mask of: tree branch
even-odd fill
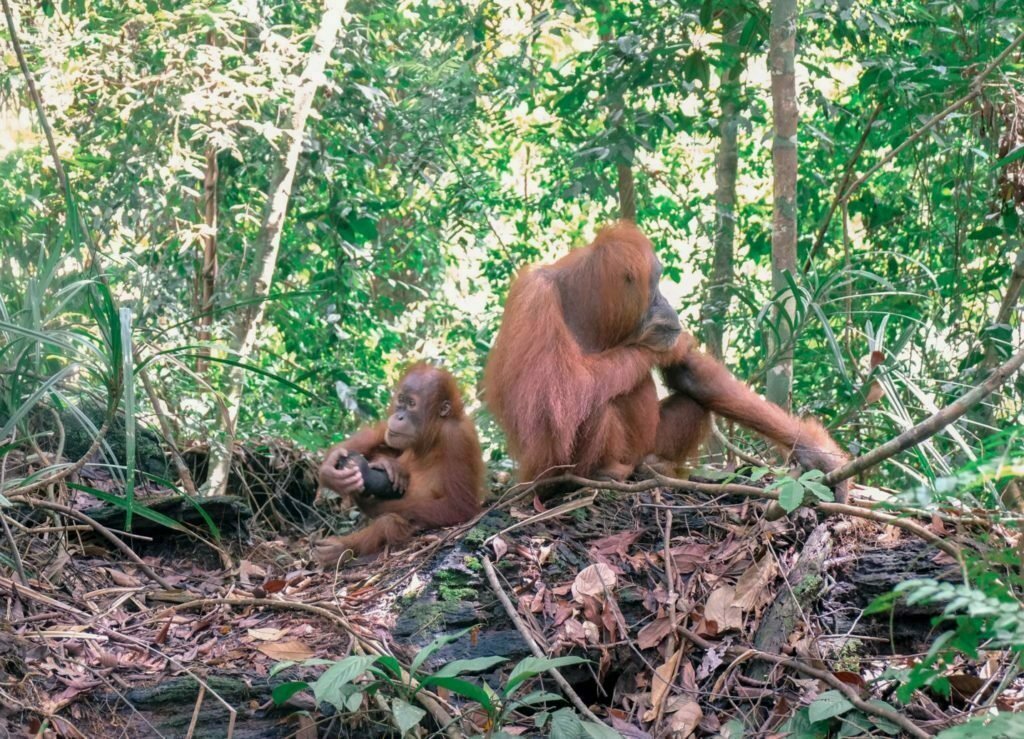
[[[991,74],[1024,40],[1024,32],[1022,32],[994,59],[972,80],[969,86],[970,90],[966,95],[955,101],[931,118],[917,131],[883,157],[845,191],[839,201],[846,202],[871,176],[908,147],[914,144],[936,125],[950,115],[981,94],[981,82]]]
[[[961,417],[1005,383],[1024,363],[1024,350],[1021,350],[1002,365],[994,370],[984,382],[920,423],[887,442],[826,475],[821,482],[831,487],[931,437]]]

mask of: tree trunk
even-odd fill
[[[734,248],[736,221],[735,211],[738,164],[738,108],[739,76],[744,61],[742,54],[733,65],[727,66],[722,75],[719,89],[720,117],[719,124],[720,142],[716,161],[715,222],[713,263],[707,301],[703,307],[703,321],[705,340],[708,351],[720,360],[724,358],[724,340],[725,322],[729,308],[733,278]],[[733,48],[739,44],[742,25],[734,19],[726,32],[724,48]]]
[[[218,183],[219,173],[216,150],[212,145],[208,145],[206,151],[206,163],[203,190],[203,205],[204,227],[200,241],[203,247],[203,259],[201,271],[199,313],[197,338],[200,345],[199,352],[201,356],[196,363],[197,372],[205,372],[208,362],[201,357],[209,356],[210,328],[212,324],[212,315],[218,264],[217,241],[218,203]]]
[[[268,192],[263,221],[255,242],[252,269],[232,339],[231,352],[233,360],[244,362],[251,356],[273,279],[284,220],[307,121],[316,92],[323,80],[326,64],[337,41],[347,0],[328,0],[305,67],[297,86],[287,125],[282,132],[282,155]],[[227,410],[226,428],[221,429],[217,443],[211,445],[211,465],[206,487],[206,494],[223,494],[226,486],[245,377],[244,370],[232,364],[227,374],[225,393]]]
[[[770,25],[769,69],[771,74],[774,131],[773,156],[774,197],[772,243],[772,284],[775,295],[789,291],[785,273],[796,274],[797,240],[796,188],[797,180],[797,127],[798,117],[795,78],[795,52],[797,21],[797,0],[773,0]],[[782,301],[776,314],[776,329],[772,344],[775,365],[767,372],[766,397],[787,410],[791,405],[793,366],[792,331],[795,319],[795,302],[791,292],[788,298]]]
[[[618,191],[620,214],[620,218],[634,222],[636,222],[636,198],[634,181],[631,166],[624,161],[620,161],[617,165],[618,181]]]

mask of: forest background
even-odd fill
[[[878,445],[973,385],[1017,346],[1016,310],[1024,133],[1020,52],[1004,53],[1021,28],[1014,2],[813,2],[800,5],[793,51],[799,143],[794,242],[773,244],[773,113],[769,61],[772,9],[751,2],[447,3],[353,4],[338,19],[323,79],[310,71],[322,9],[317,3],[40,3],[13,12],[36,100],[9,42],[5,47],[0,187],[0,309],[6,349],[0,356],[0,413],[6,438],[40,398],[91,395],[103,405],[123,404],[125,367],[149,381],[153,395],[133,381],[133,411],[152,426],[152,400],[171,402],[174,438],[224,443],[235,424],[238,438],[283,437],[315,450],[381,412],[398,369],[413,357],[445,362],[473,395],[515,271],[586,242],[600,224],[630,214],[653,236],[666,267],[666,288],[689,328],[757,387],[793,353],[793,406],[822,416],[853,453]],[[963,424],[881,469],[879,479],[900,488],[930,484],[970,463],[1018,452],[1018,384]],[[479,421],[491,460],[502,458],[502,439],[482,412]],[[301,125],[301,92],[311,87],[316,95]],[[785,405],[791,392],[786,383],[768,394]],[[133,356],[117,354],[122,329]],[[69,193],[53,169],[57,153]]]
[[[1018,524],[1022,470],[1019,294],[1024,280],[1024,36],[1018,0],[776,0],[559,2],[422,0],[395,3],[2,1],[0,93],[0,453],[37,465],[26,477],[0,478],[0,507],[25,502],[99,452],[119,494],[73,487],[125,508],[130,528],[137,488],[175,477],[140,447],[152,431],[170,448],[210,448],[204,493],[224,491],[237,449],[282,439],[313,454],[382,412],[401,368],[415,358],[444,363],[466,390],[492,468],[512,469],[477,387],[510,282],[521,267],[554,258],[618,217],[634,218],[651,236],[665,267],[663,290],[704,345],[773,401],[820,417],[853,456],[872,450],[961,397],[1009,360],[1008,380],[956,422],[870,470],[861,480],[892,490],[916,515],[979,510],[1007,536],[997,544],[981,535],[962,568],[971,586],[939,593],[952,615],[976,607],[985,624],[961,615],[949,647],[1012,646],[1024,643]],[[911,690],[938,677],[926,664],[908,682]],[[21,562],[0,549],[0,566],[21,574]],[[1016,655],[1006,660],[1006,687],[1020,670]],[[747,450],[761,443],[725,430]]]

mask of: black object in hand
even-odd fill
[[[337,469],[345,468],[350,461],[355,463],[359,470],[362,477],[364,486],[363,495],[384,499],[398,499],[402,497],[402,492],[395,489],[387,475],[383,470],[372,468],[362,454],[350,453],[346,456],[340,457],[335,465]]]

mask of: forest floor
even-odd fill
[[[403,550],[323,572],[311,563],[309,526],[280,526],[295,509],[262,499],[256,516],[221,515],[221,545],[165,528],[135,529],[133,558],[84,525],[69,530],[36,511],[11,533],[25,577],[0,577],[3,626],[0,632],[0,736],[250,737],[397,736],[379,699],[364,701],[351,713],[319,712],[311,691],[298,691],[279,707],[271,699],[272,689],[283,682],[315,679],[325,667],[296,665],[274,674],[275,663],[337,659],[356,653],[392,654],[409,666],[419,650],[441,636],[449,640],[417,668],[425,676],[456,659],[506,656],[510,662],[466,680],[500,689],[513,664],[536,648],[547,655],[580,655],[590,661],[560,670],[581,700],[622,736],[797,736],[907,734],[872,700],[897,705],[892,672],[907,669],[926,651],[937,610],[900,604],[868,616],[863,609],[907,577],[958,578],[954,559],[895,528],[860,519],[819,519],[811,512],[770,523],[763,518],[763,502],[661,489],[629,494],[584,488],[547,511],[528,495],[517,500],[496,484],[502,502],[472,526],[424,534]],[[899,720],[930,735],[984,705],[1004,656],[993,653],[979,663],[950,664],[951,698],[921,690],[898,710]],[[463,699],[439,687],[432,715],[462,715],[458,730],[467,735],[495,728]],[[505,735],[537,736],[538,709],[525,708],[503,722]],[[1001,691],[998,706],[1008,711],[1020,708],[1020,690]],[[563,692],[549,677],[539,677],[546,691]],[[509,596],[518,626],[500,599]]]

